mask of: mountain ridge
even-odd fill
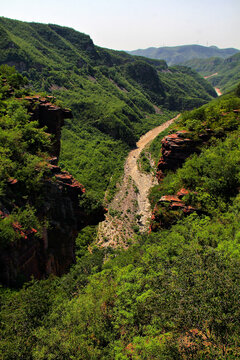
[[[204,77],[208,77],[208,80],[213,86],[218,87],[224,92],[233,90],[238,84],[240,80],[240,52],[224,59],[218,57],[206,59],[195,59],[187,61],[182,64],[195,70]]]
[[[137,55],[155,59],[162,59],[166,61],[170,65],[175,65],[180,64],[188,60],[196,58],[207,58],[217,56],[224,58],[226,58],[240,51],[234,48],[229,48],[221,49],[216,46],[212,46],[208,47],[201,45],[195,44],[190,45],[186,45],[163,47],[150,47],[146,49],[139,49],[131,51],[126,52],[132,55]]]

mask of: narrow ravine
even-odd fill
[[[148,193],[151,187],[158,183],[157,182],[156,178],[151,174],[141,172],[138,167],[138,162],[139,156],[144,147],[148,144],[158,135],[173,123],[180,115],[151,130],[141,137],[137,143],[137,147],[129,153],[125,163],[123,179],[113,200],[109,205],[109,211],[106,215],[105,220],[99,224],[98,233],[98,244],[105,247],[107,246],[116,247],[120,246],[125,247],[129,246],[126,240],[133,238],[135,233],[147,231],[151,214],[150,204],[148,198]]]
[[[207,76],[204,76],[204,80],[205,78],[206,80],[218,75],[218,72],[215,73]],[[214,87],[215,90],[218,96],[221,96],[222,94],[221,89],[216,87]]]

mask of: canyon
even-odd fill
[[[98,244],[103,247],[126,247],[127,245],[126,240],[133,238],[136,231],[142,233],[148,231],[151,214],[151,208],[148,198],[148,194],[151,187],[157,184],[157,178],[151,173],[142,172],[139,168],[138,162],[141,151],[157,136],[171,125],[180,115],[178,116],[151,130],[141,137],[136,145],[136,149],[131,150],[125,162],[123,178],[120,183],[116,194],[112,202],[108,205],[109,209],[108,213],[105,216],[105,220],[99,224],[98,231]]]

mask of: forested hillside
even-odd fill
[[[0,172],[0,212],[1,220],[0,224],[1,234],[0,242],[1,246],[1,253],[8,244],[15,241],[25,231],[31,231],[39,233],[41,225],[36,215],[36,206],[39,201],[42,188],[42,181],[47,171],[47,162],[43,160],[46,159],[51,145],[50,138],[43,130],[38,128],[38,124],[33,121],[29,121],[30,117],[27,111],[25,102],[15,99],[28,94],[28,91],[22,87],[27,84],[27,79],[16,73],[14,69],[4,66],[0,66],[0,109],[1,123],[0,130],[1,138],[0,151],[1,155]],[[35,195],[29,203],[28,199],[34,191]],[[19,220],[23,225],[18,229]],[[15,229],[12,224],[16,225]]]
[[[89,36],[78,32],[72,29],[50,24],[46,25],[34,23],[26,23],[0,17],[0,63],[12,65],[30,80],[30,85],[36,90],[41,90],[57,96],[64,104],[72,109],[74,120],[66,124],[62,137],[62,149],[60,161],[80,182],[84,184],[95,199],[102,200],[112,175],[118,172],[130,147],[134,145],[137,138],[146,131],[164,121],[169,115],[168,110],[173,111],[192,108],[204,104],[216,95],[212,87],[195,72],[183,67],[168,68],[167,64],[163,61],[149,60],[138,57],[133,57],[125,53],[100,48],[95,46]],[[114,176],[110,186],[114,186]]]
[[[168,47],[161,47],[157,48],[153,47],[146,49],[140,49],[127,52],[133,55],[143,56],[147,58],[156,59],[161,59],[166,61],[169,66],[172,65],[181,64],[187,61],[195,59],[207,59],[213,57],[218,57],[224,59],[238,52],[239,50],[232,48],[224,49],[220,49],[214,45],[209,47],[195,44],[196,45],[187,45]]]
[[[43,97],[32,93],[27,84],[27,79],[22,77],[15,69],[6,65],[0,65],[0,204],[0,283],[9,286],[19,286],[33,277],[40,279],[51,274],[60,275],[66,272],[75,260],[75,242],[78,232],[87,225],[93,225],[104,219],[104,209],[100,206],[90,208],[86,204],[84,187],[70,174],[59,167],[58,160],[60,151],[61,129],[66,118],[72,118],[71,110],[62,108],[52,96]]]
[[[213,87],[192,69],[182,66],[169,67],[164,61],[147,59],[96,47],[88,36],[71,29],[55,25],[45,25],[0,18],[0,175],[0,282],[0,324],[0,358],[6,360],[113,360],[189,360],[233,360],[240,358],[240,228],[240,139],[240,84],[227,94],[217,98]],[[116,191],[116,183],[120,181],[126,155],[135,145],[141,134],[173,117],[170,127],[155,138],[134,164],[143,171],[154,172],[159,182],[149,193],[152,210],[148,233],[134,229],[132,238],[125,238],[125,248],[110,246],[99,242],[96,226],[107,211],[117,223],[121,212],[103,208],[102,203],[110,201],[105,192],[111,197]],[[129,176],[128,180],[136,197],[139,190]],[[134,201],[121,218],[128,217],[135,205]],[[133,212],[130,216],[137,222],[142,216]]]
[[[1,289],[1,328],[0,351],[3,359],[130,359],[239,359],[239,342],[240,251],[239,244],[239,226],[240,216],[239,189],[240,185],[239,166],[240,152],[239,133],[240,87],[236,91],[191,112],[185,112],[172,127],[170,134],[181,133],[186,142],[196,141],[197,149],[178,170],[165,170],[164,179],[151,195],[154,204],[162,205],[159,209],[162,221],[159,228],[147,235],[137,236],[128,250],[103,249],[91,244],[87,251],[86,241],[94,238],[93,228],[86,228],[77,241],[77,262],[68,274],[62,277],[30,282],[21,291]],[[190,216],[180,209],[172,206],[165,196],[174,196],[180,189],[182,194],[181,201],[196,209]],[[157,201],[164,195],[164,201]]]
[[[195,70],[203,76],[208,77],[208,81],[215,87],[220,88],[222,92],[230,91],[239,83],[240,79],[240,53],[238,53],[225,59],[220,58],[200,59],[189,60],[189,61],[183,63],[183,65],[188,66]]]

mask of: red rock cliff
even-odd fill
[[[157,176],[159,183],[162,180],[167,170],[175,170],[180,167],[181,167],[184,162],[191,154],[201,152],[200,148],[204,143],[208,141],[212,134],[211,130],[206,129],[204,134],[197,135],[193,136],[191,132],[184,130],[165,136],[162,141],[161,159],[160,157],[157,167]],[[157,203],[153,211],[150,224],[150,231],[156,231],[161,228],[167,228],[177,221],[181,216],[186,216],[196,211],[200,214],[200,210],[189,205],[186,205],[182,198],[190,192],[186,189],[182,189],[175,195],[166,195],[161,197]]]
[[[182,130],[170,135],[165,136],[162,140],[162,152],[161,150],[162,155],[158,162],[157,169],[157,177],[160,182],[163,177],[165,170],[175,170],[180,167],[181,167],[185,160],[192,154],[196,152],[200,152],[198,148],[201,144],[209,139],[212,133],[210,130],[206,130],[206,133],[199,135],[197,139],[191,137],[192,133],[185,130]]]
[[[45,98],[38,96],[28,96],[24,98],[28,103],[28,110],[31,115],[31,121],[37,120],[39,122],[39,126],[42,127],[46,126],[47,128],[46,132],[50,133],[53,137],[52,142],[52,155],[58,158],[60,153],[61,128],[64,124],[64,120],[67,118],[72,118],[72,114],[70,110],[61,108],[50,101],[55,101],[55,98],[51,96],[48,96]]]
[[[37,236],[35,228],[27,231],[23,231],[20,224],[13,224],[14,230],[20,235],[18,240],[9,244],[1,251],[0,258],[0,282],[9,285],[13,285],[21,278],[26,281],[33,276],[38,279],[44,278],[50,274],[61,275],[66,272],[75,260],[74,250],[76,237],[79,231],[88,224],[96,224],[104,219],[104,210],[100,208],[98,211],[91,215],[86,215],[85,211],[79,205],[79,201],[85,191],[82,185],[76,180],[66,171],[62,171],[58,165],[58,158],[60,150],[60,143],[61,127],[66,117],[71,117],[71,112],[51,104],[47,98],[31,97],[25,98],[29,103],[29,110],[31,114],[31,120],[38,120],[40,126],[47,126],[47,132],[53,135],[53,141],[52,154],[55,157],[50,158],[48,166],[49,171],[43,182],[41,198],[41,203],[38,208],[38,216],[42,221],[47,220],[48,224],[43,230],[41,236]],[[18,190],[19,182],[15,179],[9,179],[9,194]],[[0,216],[3,218],[9,216],[10,212],[9,209],[3,208],[0,203]]]

